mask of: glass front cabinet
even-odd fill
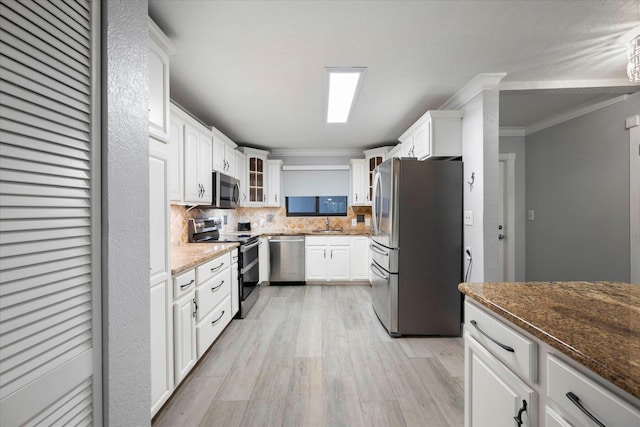
[[[365,196],[366,200],[364,204],[371,205],[373,198],[373,181],[374,169],[380,164],[387,158],[388,147],[381,147],[364,151],[367,169]]]
[[[244,205],[249,206],[265,206],[267,203],[267,159],[268,153],[267,151],[244,147],[242,149],[246,156],[246,165],[247,193],[246,195],[247,199]]]

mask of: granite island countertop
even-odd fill
[[[621,282],[576,282],[473,283],[461,283],[458,289],[468,297],[563,353],[602,377],[640,399],[640,286]]]
[[[239,247],[239,243],[188,243],[171,246],[171,273],[173,277],[202,263],[231,251],[235,248]]]

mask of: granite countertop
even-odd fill
[[[619,282],[575,282],[474,283],[460,283],[459,291],[558,350],[635,397],[640,398],[640,286]]]
[[[249,231],[220,232],[223,234],[231,235],[244,234],[250,234],[262,236],[276,236],[274,235],[293,236],[301,235],[312,236],[337,235],[343,235],[348,236],[352,235],[367,236],[371,236],[372,232],[369,230],[348,229],[344,230],[333,230],[326,232],[325,231],[319,232],[311,230],[293,230],[285,229],[281,230],[275,229],[253,229]]]
[[[239,243],[187,243],[188,244],[175,245],[171,247],[171,272],[172,276],[179,274],[209,260],[231,251],[235,248],[239,246]]]

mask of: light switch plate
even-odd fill
[[[528,210],[527,217],[528,220],[530,221],[534,221],[535,217],[535,211],[533,210]]]
[[[464,211],[464,225],[467,225],[472,226],[473,224],[473,211]]]

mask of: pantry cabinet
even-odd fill
[[[351,173],[351,205],[358,206],[367,205],[368,199],[367,200],[368,189],[366,185],[367,169],[365,159],[350,159]]]
[[[148,55],[148,66],[149,102],[148,106],[149,116],[149,135],[166,143],[169,139],[169,86],[170,56],[174,51],[173,45],[156,24],[150,18],[148,21],[148,44],[149,48]]]
[[[282,205],[281,187],[282,160],[267,160],[267,177],[266,204],[267,206],[278,207]]]
[[[402,156],[412,157],[422,160],[433,157],[460,157],[462,154],[461,131],[462,133],[462,118],[463,112],[456,110],[429,110],[406,131],[398,138],[402,145],[401,152]]]
[[[307,236],[305,240],[305,280],[310,281],[347,281],[351,280],[350,264],[351,266],[350,236]]]

